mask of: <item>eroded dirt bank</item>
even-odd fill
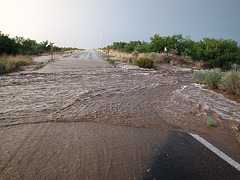
[[[212,105],[196,100],[200,95],[207,101],[204,93],[198,95],[185,87],[193,87],[192,74],[190,70],[164,70],[160,71],[146,70],[120,63],[115,68],[102,59],[93,51],[88,51],[56,60],[37,71],[26,71],[0,76],[0,97],[1,159],[0,170],[3,179],[25,178],[30,179],[34,176],[38,179],[45,179],[49,177],[53,179],[84,179],[103,178],[110,179],[116,177],[120,174],[126,179],[141,178],[148,170],[151,159],[155,157],[158,148],[163,146],[162,142],[167,141],[170,132],[191,132],[199,134],[206,138],[216,146],[229,153],[235,160],[240,161],[240,147],[235,138],[235,134],[238,122],[219,118],[219,127],[209,129],[206,125],[206,114],[211,113]],[[239,107],[234,106],[237,117],[239,111]],[[190,114],[185,114],[190,108],[194,112]],[[197,97],[191,99],[192,94]],[[118,167],[124,165],[123,170]]]

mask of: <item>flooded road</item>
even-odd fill
[[[235,105],[232,114],[222,115],[226,118],[219,119],[220,126],[214,129],[206,127],[206,116],[217,108],[221,109],[214,102],[216,98],[211,101],[212,103],[207,103],[210,98],[205,91],[194,88],[191,70],[172,69],[167,67],[159,71],[143,69],[117,62],[115,68],[107,62],[101,59],[95,51],[85,51],[69,56],[62,57],[49,63],[44,67],[36,71],[22,71],[0,76],[0,118],[1,154],[0,165],[1,179],[51,179],[143,179],[160,151],[164,146],[177,133],[194,133],[202,135],[236,160],[240,161],[240,148],[234,137],[238,123],[232,118],[239,118],[240,107]],[[222,98],[220,102],[233,103]],[[190,109],[194,112],[190,114],[185,113]]]

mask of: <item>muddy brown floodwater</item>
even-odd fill
[[[37,71],[27,70],[0,76],[0,136],[1,150],[0,165],[1,179],[51,179],[112,179],[117,177],[121,179],[141,179],[147,171],[152,160],[156,155],[156,149],[160,149],[168,138],[170,132],[196,133],[205,138],[239,162],[240,149],[235,137],[240,116],[240,107],[238,102],[231,101],[224,97],[194,84],[191,70],[163,65],[159,71],[144,69],[118,62],[116,68],[106,62],[94,51],[79,52],[75,55],[60,57]],[[215,128],[207,128],[206,116],[210,114],[217,117],[219,126]],[[192,114],[187,114],[186,110],[191,110]],[[48,58],[44,57],[43,62]],[[38,57],[37,61],[42,61]]]

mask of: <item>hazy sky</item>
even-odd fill
[[[109,45],[116,41],[123,41],[128,42],[132,40],[144,40],[149,42],[151,37],[156,33],[162,36],[177,34],[189,35],[193,40],[198,41],[204,37],[231,39],[238,41],[240,45],[240,0],[0,0],[0,31],[13,37],[17,35],[36,40],[38,42],[46,40],[53,42],[58,46],[64,47],[92,48],[96,48],[100,46],[100,30],[101,28],[103,46]]]

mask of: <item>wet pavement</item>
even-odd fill
[[[214,129],[206,127],[206,115],[216,109],[221,110],[213,101],[217,101],[219,105],[226,103],[234,103],[226,98],[218,96],[214,97],[212,92],[206,91],[199,87],[195,87],[191,77],[193,71],[179,68],[173,70],[167,66],[158,71],[143,69],[123,63],[117,61],[115,68],[107,62],[101,59],[95,51],[86,51],[69,56],[65,56],[51,62],[41,69],[34,71],[23,71],[0,76],[0,118],[1,154],[0,165],[1,179],[62,179],[153,179],[157,177],[169,177],[166,168],[174,161],[177,168],[194,163],[193,156],[199,161],[199,146],[191,145],[192,138],[185,133],[191,132],[201,135],[230,156],[239,162],[240,148],[234,137],[238,119],[239,107],[233,105],[233,111],[224,118],[219,118],[220,126]],[[209,170],[204,168],[208,163],[210,169],[214,166],[213,178],[227,179],[222,174],[237,174],[236,170],[228,170],[229,166],[218,160],[211,153],[206,155],[207,159],[200,162],[199,169],[183,171],[183,177],[199,177],[198,174],[202,174],[205,178]],[[183,156],[174,154],[178,151],[183,151],[179,146],[175,149],[175,144],[187,141],[187,145]],[[171,157],[178,158],[169,160],[162,157],[158,153],[166,153],[166,148],[174,150]],[[173,138],[179,139],[179,134],[183,134],[183,139],[178,141]],[[185,114],[188,109],[192,110],[193,114]],[[192,157],[184,162],[183,157]],[[159,163],[159,159],[164,162],[162,167]],[[179,173],[172,173],[171,177],[175,176]],[[210,151],[205,148],[204,152]]]

